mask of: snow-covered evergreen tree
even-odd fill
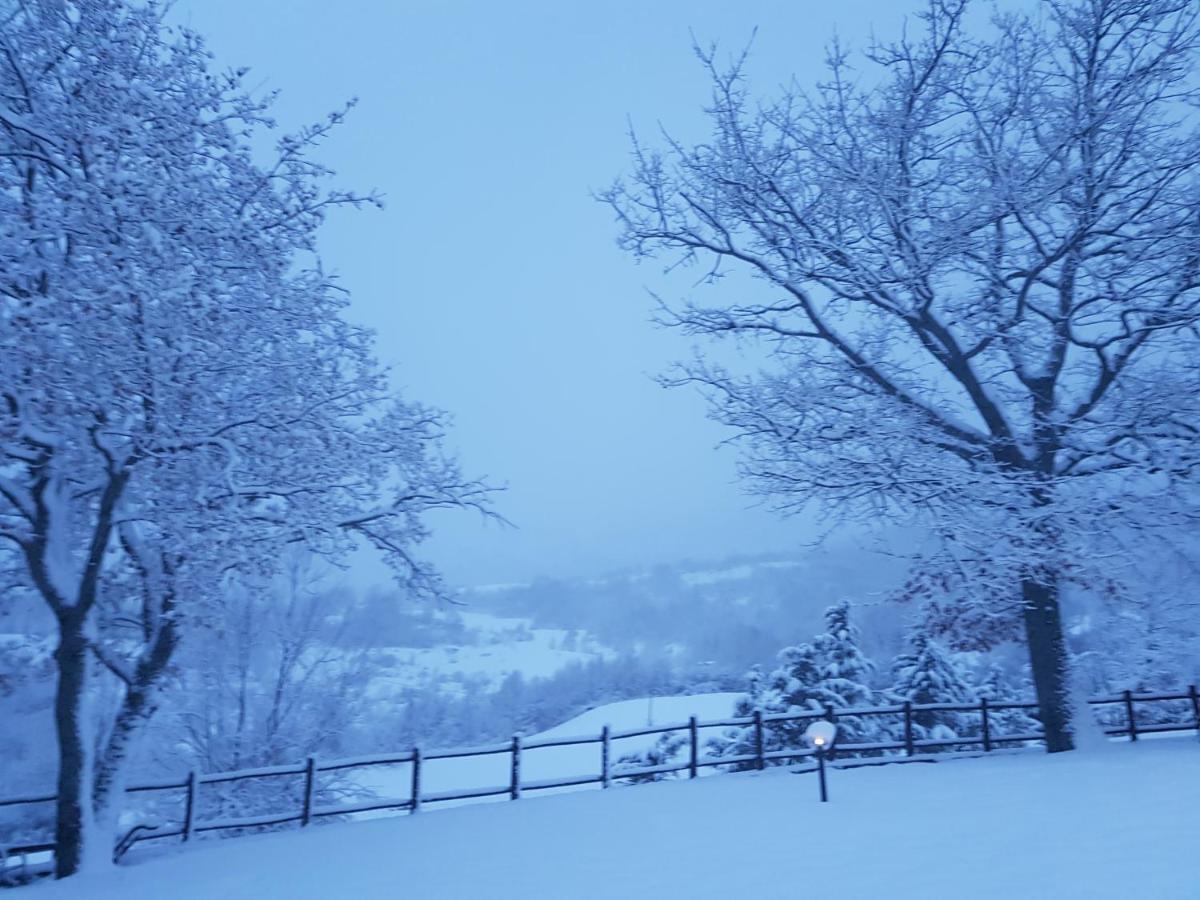
[[[766,702],[765,685],[765,678],[761,665],[755,664],[747,674],[749,686],[748,693],[737,701],[735,705],[735,716],[742,717],[752,715],[756,711],[764,711]]]
[[[909,651],[897,657],[893,664],[894,682],[890,693],[900,701],[908,701],[916,705],[947,703],[970,704],[976,701],[968,677],[951,653],[921,628],[911,634]],[[978,716],[951,711],[918,710],[913,713],[914,730],[918,739],[932,739],[963,736],[978,725]]]
[[[1024,685],[1014,683],[998,665],[990,664],[979,679],[975,691],[977,696],[996,703],[1009,703],[1030,702],[1033,697],[1033,688],[1027,679]],[[989,713],[990,728],[993,740],[1008,735],[1035,734],[1040,731],[1040,723],[1026,711],[1019,709],[1000,709]]]
[[[850,620],[850,603],[843,601],[825,610],[826,630],[807,643],[786,648],[778,654],[779,666],[765,677],[757,665],[750,673],[749,693],[738,701],[734,714],[747,717],[757,711],[766,714],[811,712],[815,718],[833,712],[839,727],[838,743],[843,744],[872,742],[881,739],[882,728],[876,719],[844,715],[840,710],[868,707],[874,702],[875,694],[867,682],[875,666],[859,649],[859,631]],[[793,721],[769,722],[764,729],[764,752],[805,748],[803,733],[811,718]],[[754,728],[745,727],[711,743],[709,748],[723,756],[750,756],[756,753]],[[742,769],[752,764],[744,762],[735,765]]]
[[[867,685],[876,666],[859,650],[860,631],[850,620],[850,604],[845,600],[825,610],[826,631],[814,639],[814,649],[822,667],[820,689],[830,704],[836,707],[850,708],[868,706],[875,694]]]

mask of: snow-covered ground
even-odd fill
[[[543,740],[580,737],[597,738],[606,724],[615,732],[685,723],[691,714],[704,721],[732,717],[734,704],[741,694],[728,692],[682,696],[647,698],[618,702],[597,707],[548,730],[524,739],[531,745]],[[447,793],[509,785],[511,758],[507,753],[489,756],[426,760],[422,767],[422,793]],[[601,752],[599,743],[561,747],[530,747],[522,753],[522,782],[560,780],[575,776],[599,776],[601,769]],[[357,780],[359,784],[383,797],[407,799],[411,791],[411,768],[407,763],[364,770]],[[613,740],[611,750],[614,767],[620,755],[644,751],[654,744],[658,735],[648,735]],[[702,734],[702,739],[717,733]]]
[[[500,900],[686,897],[693,900],[740,897],[773,900],[825,895],[841,898],[1113,898],[1145,900],[1200,898],[1200,873],[1195,860],[1195,838],[1200,797],[1200,746],[1192,736],[1054,756],[1033,753],[834,771],[830,778],[831,803],[818,804],[813,775],[777,770],[543,798],[218,842],[130,865],[101,876],[30,888],[29,897],[101,900],[228,900],[421,898],[425,900]]]
[[[745,695],[737,691],[676,696],[644,698],[617,702],[596,707],[538,735],[539,739],[598,735],[605,725],[617,731],[685,723],[693,715],[702,720],[711,720],[732,717],[735,702]]]
[[[802,562],[791,560],[784,560],[772,561],[768,560],[716,569],[699,570],[685,572],[680,575],[681,582],[690,586],[715,584],[720,582],[746,580],[752,577],[758,569],[777,569],[802,567]]]
[[[598,657],[612,657],[616,652],[601,645],[588,635],[563,629],[535,627],[529,618],[501,617],[482,612],[455,612],[469,630],[470,643],[423,648],[395,646],[375,649],[372,653],[379,670],[372,678],[368,690],[371,696],[387,700],[404,690],[427,684],[431,678],[446,678],[449,674],[465,681],[485,680],[488,690],[495,690],[511,673],[519,673],[526,679],[547,678],[573,663],[584,663]],[[453,683],[442,686],[453,693]]]

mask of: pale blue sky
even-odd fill
[[[612,214],[590,197],[627,166],[627,120],[647,134],[662,124],[696,137],[708,85],[691,52],[689,30],[735,52],[758,26],[750,72],[764,92],[795,74],[803,85],[822,77],[823,46],[835,29],[856,47],[866,43],[872,24],[885,36],[919,3],[881,0],[696,2],[368,2],[364,0],[188,0],[175,13],[207,36],[220,64],[251,66],[250,84],[283,91],[276,111],[285,128],[315,119],[355,95],[360,105],[322,155],[348,187],[377,188],[388,196],[386,212],[339,213],[326,226],[322,254],[353,294],[353,315],[379,330],[381,355],[411,397],[450,410],[457,421],[451,438],[467,470],[509,485],[498,506],[520,529],[486,527],[467,515],[442,516],[426,552],[456,584],[503,582],[738,552],[787,550],[811,534],[811,525],[753,508],[734,481],[733,452],[713,448],[726,434],[705,419],[698,396],[659,388],[649,377],[689,351],[682,337],[652,327],[648,288],[661,290],[660,266],[637,266],[615,247]],[[380,574],[365,563],[356,575],[361,584]]]

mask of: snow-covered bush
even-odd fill
[[[679,776],[680,772],[648,772],[628,774],[622,774],[623,771],[645,769],[677,763],[690,738],[678,732],[671,732],[661,735],[651,748],[641,752],[624,754],[617,759],[613,777],[626,784],[648,783],[672,779]]]

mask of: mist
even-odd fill
[[[656,290],[672,302],[690,294],[703,271],[683,270],[664,283],[660,266],[637,266],[616,248],[612,212],[591,196],[629,166],[629,128],[654,139],[660,124],[687,139],[703,136],[707,78],[691,46],[716,40],[730,56],[752,45],[751,71],[759,85],[820,79],[829,38],[852,23],[877,22],[881,37],[901,23],[891,2],[688,4],[684,15],[672,4],[613,3],[595,9],[562,4],[420,3],[334,6],[315,0],[299,1],[281,21],[269,4],[209,0],[180,4],[175,15],[201,31],[222,65],[253,64],[251,82],[279,92],[280,124],[291,127],[357,96],[359,104],[322,152],[353,188],[378,188],[386,197],[386,211],[336,214],[324,229],[322,250],[352,298],[351,315],[379,331],[379,353],[398,385],[453,414],[452,442],[466,467],[508,487],[496,504],[515,529],[461,515],[437,516],[426,553],[454,584],[508,583],[747,552],[796,551],[825,527],[803,516],[785,519],[758,505],[737,482],[734,449],[717,445],[731,435],[705,418],[705,402],[696,391],[662,389],[653,379],[692,352],[690,340],[653,324]],[[363,586],[388,578],[373,556],[364,553],[354,562],[353,579]],[[863,45],[867,34],[855,26],[850,39]]]

